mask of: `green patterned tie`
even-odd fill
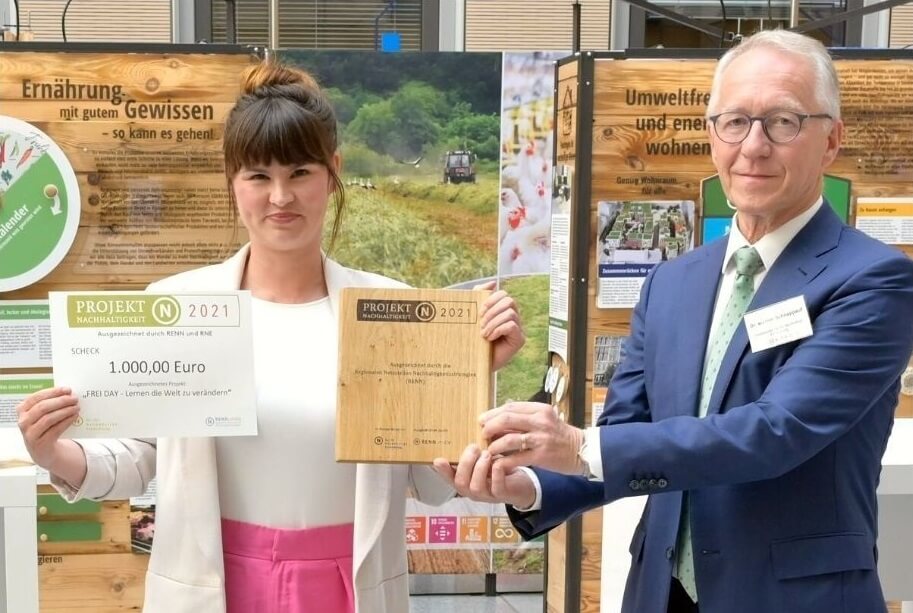
[[[734,332],[741,320],[754,294],[754,277],[763,267],[763,263],[755,248],[746,246],[735,251],[736,269],[737,273],[732,293],[720,318],[707,355],[699,405],[699,417],[706,417],[713,388],[722,360],[727,350]],[[674,574],[694,602],[698,601],[697,590],[694,572],[694,564],[690,520],[690,511],[687,493],[683,497],[683,509],[678,539],[677,556]]]

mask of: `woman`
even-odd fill
[[[422,501],[438,504],[452,496],[452,490],[429,466],[336,464],[333,453],[337,351],[337,309],[339,289],[348,286],[401,287],[401,283],[373,274],[345,268],[325,256],[320,247],[324,219],[330,199],[336,208],[332,239],[337,235],[344,205],[335,117],[326,96],[307,73],[268,62],[248,70],[243,79],[242,94],[225,123],[224,150],[229,191],[251,241],[226,262],[174,276],[151,285],[150,291],[221,291],[241,288],[251,290],[259,436],[200,439],[59,440],[60,434],[78,417],[78,402],[69,389],[55,388],[33,394],[18,407],[20,427],[34,461],[52,473],[52,482],[68,500],[129,497],[141,494],[154,476],[158,477],[156,534],[146,582],[145,612],[326,612],[397,613],[409,610],[403,509],[408,485]],[[495,369],[505,364],[525,341],[512,299],[500,290],[487,300],[482,318],[482,335],[493,342]]]

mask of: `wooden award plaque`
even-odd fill
[[[337,401],[336,460],[346,462],[427,463],[441,456],[455,463],[467,445],[474,442],[482,444],[477,416],[492,406],[491,343],[482,338],[479,311],[489,291],[425,289],[346,288],[341,291],[340,312],[339,374]]]

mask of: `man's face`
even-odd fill
[[[712,126],[708,126],[712,157],[727,197],[741,214],[761,218],[776,227],[793,218],[814,202],[820,193],[823,173],[836,157],[841,140],[843,126],[840,120],[806,119],[797,137],[790,142],[781,144],[771,142],[764,133],[761,122],[753,121],[748,136],[740,144],[728,144],[720,140]],[[764,48],[751,51],[735,59],[723,73],[713,114],[736,110],[752,116],[765,116],[772,111],[783,110],[812,114],[826,112],[815,99],[815,73],[809,61],[797,55]]]

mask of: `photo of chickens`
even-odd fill
[[[152,544],[154,536],[155,526],[155,506],[132,506],[130,514],[131,538],[132,548],[135,553],[151,553]]]
[[[549,268],[552,186],[552,166],[554,107],[552,84],[554,77],[554,62],[565,54],[541,52],[537,53],[505,53],[504,58],[502,100],[501,165],[501,185],[499,197],[499,276],[546,274]]]

